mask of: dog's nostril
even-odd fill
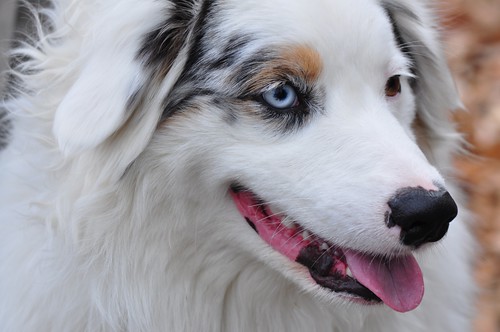
[[[392,227],[396,225],[401,228],[401,233],[400,238],[403,244],[417,247],[425,243],[439,241],[446,233],[450,223],[456,216],[458,212],[457,206],[450,194],[446,191],[430,191],[420,187],[415,188],[404,188],[398,191],[396,194],[388,203],[391,210],[387,226]]]

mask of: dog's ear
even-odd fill
[[[426,7],[425,2],[419,2],[408,0],[384,0],[384,5],[393,25],[394,32],[401,48],[413,62],[416,78],[412,85],[416,97],[417,107],[417,117],[415,123],[417,133],[418,143],[431,162],[438,166],[444,166],[450,164],[453,153],[459,149],[463,139],[456,131],[450,119],[450,112],[463,108],[441,47],[438,24],[430,8]]]
[[[123,135],[123,127],[134,114],[144,117],[143,110],[138,110],[146,97],[150,99],[153,92],[168,94],[167,86],[171,88],[183,65],[178,63],[179,54],[186,43],[189,27],[193,17],[191,8],[183,8],[194,5],[195,1],[183,1],[171,8],[166,8],[158,1],[153,13],[150,6],[138,6],[138,10],[128,8],[126,14],[114,7],[114,11],[122,16],[115,18],[105,17],[99,18],[90,26],[95,27],[96,31],[85,31],[84,36],[90,36],[83,41],[81,53],[71,66],[81,68],[75,75],[76,79],[65,95],[56,112],[53,127],[53,132],[62,151],[67,154],[71,154],[89,149],[95,148],[119,132]],[[147,109],[148,116],[154,118],[156,113],[161,113],[160,104],[156,109]],[[147,7],[149,11],[140,12],[141,7]],[[176,74],[169,71],[175,64]],[[110,21],[114,22],[112,26],[106,23]]]
[[[78,74],[78,78],[60,104],[56,112],[53,130],[61,149],[68,154],[95,147],[115,132],[127,119],[129,115],[127,108],[127,103],[133,96],[135,91],[139,90],[142,83],[139,74],[141,72],[139,64],[133,60],[133,55],[128,52],[110,51],[103,49],[92,56],[85,65],[82,71]]]

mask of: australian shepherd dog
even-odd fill
[[[32,8],[34,33],[11,51],[10,89],[3,103],[2,130],[6,133],[0,157],[0,326],[2,332],[39,331],[371,331],[470,331],[473,313],[472,240],[461,194],[454,179],[452,159],[464,143],[450,120],[450,111],[462,108],[441,50],[434,14],[424,0],[52,0],[45,8]]]

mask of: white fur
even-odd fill
[[[250,47],[305,43],[318,51],[324,64],[317,84],[325,89],[325,114],[317,114],[307,125],[293,133],[278,134],[253,116],[243,114],[235,125],[224,122],[222,111],[207,101],[191,113],[172,117],[158,127],[164,101],[183,70],[188,51],[181,49],[166,77],[159,80],[135,58],[144,35],[163,22],[172,6],[168,1],[59,0],[53,9],[40,11],[51,20],[54,30],[47,35],[39,25],[39,40],[35,46],[22,46],[13,52],[31,58],[12,73],[20,80],[23,91],[5,103],[11,114],[13,129],[9,145],[0,155],[0,331],[430,331],[470,331],[474,288],[471,270],[471,237],[466,222],[468,216],[463,207],[443,241],[415,253],[424,273],[426,292],[422,305],[410,313],[399,314],[383,306],[358,306],[312,283],[302,270],[265,244],[243,221],[226,192],[230,183],[237,179],[257,191],[277,210],[286,211],[310,229],[337,244],[380,254],[408,252],[382,222],[387,200],[402,187],[445,185],[457,200],[462,200],[452,180],[451,158],[461,141],[445,114],[460,104],[435,37],[432,15],[424,5],[408,0],[387,1],[391,5],[408,7],[425,24],[417,25],[400,17],[400,23],[436,55],[436,62],[421,60],[420,78],[423,82],[420,90],[410,94],[408,63],[397,47],[378,1],[255,1],[226,0],[218,8],[225,18],[213,42],[228,40],[234,30],[257,37]],[[390,102],[383,97],[384,80],[397,73],[403,76],[403,94]],[[410,127],[417,111],[429,127],[428,145],[420,144]],[[131,113],[125,110],[128,98],[144,83],[149,88]],[[223,84],[219,72],[212,77],[214,86]]]

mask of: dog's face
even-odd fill
[[[411,251],[442,239],[456,213],[456,206],[444,189],[444,180],[417,143],[416,127],[426,134],[432,130],[425,103],[433,102],[434,94],[452,94],[448,83],[432,78],[439,86],[427,94],[424,75],[446,75],[439,58],[434,66],[424,62],[427,52],[435,44],[424,19],[414,13],[413,5],[396,2],[382,4],[377,1],[247,1],[227,0],[196,3],[172,1],[172,18],[148,33],[141,43],[137,57],[158,87],[153,90],[141,79],[133,78],[138,88],[129,95],[127,106],[147,112],[161,111],[147,154],[158,157],[159,167],[196,186],[193,190],[220,197],[237,227],[234,236],[247,252],[281,270],[300,287],[335,301],[353,300],[366,304],[384,302],[398,311],[408,311],[419,305],[423,292],[422,275]],[[149,100],[159,99],[162,104],[145,110]],[[452,107],[445,97],[436,107]],[[131,124],[120,119],[118,129]],[[186,6],[194,6],[188,15]]]

